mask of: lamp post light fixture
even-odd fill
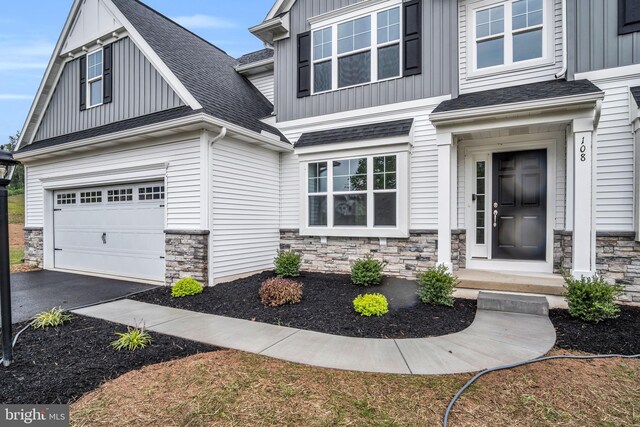
[[[10,183],[15,169],[19,162],[15,160],[9,151],[0,150],[0,307],[2,334],[2,341],[3,353],[2,362],[5,367],[9,366],[13,360],[12,349],[12,324],[11,307],[10,274],[9,234],[8,223],[8,194],[7,187]]]

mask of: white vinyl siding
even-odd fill
[[[191,230],[200,228],[200,168],[201,164],[199,138],[174,142],[137,144],[131,144],[125,148],[121,147],[101,151],[93,150],[87,153],[70,155],[49,162],[29,164],[27,168],[26,191],[26,210],[25,225],[29,227],[44,227],[44,193],[42,179],[87,174],[104,175],[104,184],[109,184],[109,175],[113,170],[143,168],[147,165],[153,165],[165,162],[168,164],[166,175],[166,227],[170,229],[182,229]]]
[[[523,84],[550,80],[554,79],[554,75],[562,69],[562,0],[552,0],[553,4],[554,27],[552,31],[553,37],[553,51],[551,54],[555,63],[536,66],[479,76],[468,76],[468,42],[468,36],[472,38],[472,32],[467,33],[468,27],[473,22],[467,14],[469,5],[474,5],[479,2],[471,0],[459,0],[459,65],[460,93],[467,93]],[[545,8],[550,2],[545,0]],[[506,19],[511,19],[511,16],[505,16]]]
[[[269,72],[250,76],[247,77],[253,85],[272,103],[274,103],[274,75],[273,71]]]
[[[211,265],[214,283],[220,279],[251,272],[273,268],[273,260],[279,247],[279,227],[280,207],[279,184],[279,153],[250,144],[227,138],[215,143],[212,150],[211,223]]]
[[[433,230],[437,229],[437,216],[438,182],[436,134],[435,129],[427,118],[436,104],[408,114],[394,111],[390,108],[388,113],[381,118],[376,118],[375,121],[389,121],[410,118],[414,118],[413,131],[413,146],[410,156],[410,201],[409,205],[410,219],[409,230],[428,229]],[[281,160],[281,229],[296,229],[300,227],[299,205],[300,177],[298,156],[291,154],[283,154]],[[349,121],[314,127],[310,129],[299,130],[284,132],[290,141],[296,141],[302,133],[330,128],[340,128],[358,125],[364,123],[370,123],[375,120],[365,115]]]
[[[634,174],[634,139],[629,118],[629,110],[630,100],[629,87],[640,86],[640,75],[633,75],[624,80],[608,81],[600,81],[593,79],[593,83],[605,92],[605,96],[595,144],[597,148],[597,191],[596,222],[598,231],[633,231]]]

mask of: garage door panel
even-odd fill
[[[112,187],[58,191],[54,195],[55,202],[54,219],[55,268],[160,281],[164,280],[164,184],[160,182]],[[86,195],[91,192],[91,199]]]

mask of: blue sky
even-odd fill
[[[69,0],[22,0],[18,1],[2,1],[0,8],[0,143],[4,143],[8,137],[22,128],[32,102],[73,1]],[[215,44],[234,57],[263,47],[262,43],[247,31],[247,27],[260,23],[272,5],[274,0],[144,0],[148,5],[182,24],[199,35]]]

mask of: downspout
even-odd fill
[[[567,36],[567,0],[562,0],[562,50],[563,48],[562,57],[562,68],[555,76],[556,80],[562,78],[566,76],[568,67],[568,59]]]
[[[223,126],[220,131],[219,134],[212,138],[209,142],[207,153],[208,153],[206,168],[207,172],[207,179],[209,185],[213,183],[213,176],[210,168],[213,155],[212,150],[214,145],[225,137],[227,133],[227,127]],[[210,218],[208,219],[210,232],[209,235],[208,255],[209,259],[208,264],[208,286],[214,286],[213,275],[213,259],[211,253],[213,245],[213,226],[211,217],[212,213],[207,209],[208,214]],[[207,189],[207,198],[211,197],[212,186]],[[213,202],[210,199],[208,203]]]

